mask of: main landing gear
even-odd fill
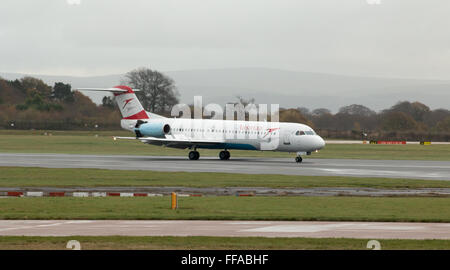
[[[199,152],[195,150],[189,152],[188,156],[190,160],[198,160],[200,156]],[[219,154],[219,158],[222,160],[229,160],[230,158],[230,152],[225,150],[226,151],[221,151]]]
[[[229,160],[230,158],[230,152],[225,150],[226,151],[221,151],[219,154],[219,158],[222,160]]]
[[[199,152],[195,150],[194,151],[190,151],[188,156],[190,160],[198,160],[200,156]]]

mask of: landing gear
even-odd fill
[[[219,158],[222,160],[229,160],[230,156],[230,152],[225,150],[226,151],[221,151],[219,154]]]
[[[301,156],[297,156],[295,159],[295,160],[297,163],[301,163],[303,160]]]
[[[200,155],[198,151],[190,151],[188,156],[190,160],[198,160],[200,156]]]

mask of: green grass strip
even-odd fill
[[[300,250],[367,250],[366,246],[369,239],[333,238],[274,238],[252,237],[143,237],[121,236],[81,236],[59,237],[36,237],[14,236],[4,236],[0,238],[0,250],[61,250],[66,249],[67,242],[71,240],[76,240],[80,242],[81,249],[86,250],[131,250],[177,250],[181,249],[198,250]],[[378,239],[383,250],[450,250],[450,240],[414,240]]]
[[[450,188],[450,181],[424,180],[379,178],[368,178],[333,176],[302,176],[280,175],[264,175],[221,173],[168,172],[112,170],[100,169],[72,169],[13,167],[0,167],[0,187],[94,187],[117,186],[172,186],[195,187],[260,187],[283,188],[341,187],[387,188],[391,189],[412,188]]]
[[[392,222],[450,222],[450,198],[391,198],[381,197],[377,198],[363,197],[236,197],[232,196],[218,197],[185,197],[179,198],[179,210],[171,210],[170,196],[165,197],[129,198],[108,197],[104,198],[76,198],[72,197],[58,198],[7,198],[1,199],[0,210],[0,219],[97,219],[104,220],[108,219],[121,220],[265,220],[320,221],[369,221]]]
[[[53,136],[43,135],[46,131],[0,131],[0,152],[7,153],[51,153],[84,154],[127,155],[172,156],[187,156],[188,151],[157,146],[146,145],[137,140],[120,140],[114,141],[111,136],[135,136],[124,131],[84,132],[66,131],[49,131]],[[350,145],[328,144],[324,149],[306,158],[366,159],[385,160],[383,159],[402,160],[435,160],[450,161],[450,145],[431,145],[427,146],[421,145]],[[231,150],[232,157],[278,157],[293,158],[295,154],[279,152],[261,151],[249,151]],[[200,150],[201,156],[218,156],[218,150]]]

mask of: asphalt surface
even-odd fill
[[[190,172],[213,172],[259,174],[275,174],[321,176],[339,176],[372,177],[401,178],[437,180],[450,180],[450,162],[446,161],[376,160],[344,159],[304,159],[303,163],[295,163],[294,159],[280,158],[251,158],[233,157],[227,161],[222,161],[214,157],[202,157],[196,161],[192,161],[182,156],[136,156],[114,155],[92,155],[46,154],[0,153],[0,166],[14,166],[60,168],[91,168],[129,170],[181,171]]]
[[[213,236],[236,237],[288,237],[341,238],[388,239],[450,239],[450,224],[446,223],[393,223],[371,222],[322,222],[256,221],[144,221],[132,220],[128,221],[122,220],[0,220],[0,235],[5,236],[107,236],[115,235],[132,236]]]

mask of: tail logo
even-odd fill
[[[127,104],[133,100],[133,98],[132,98],[125,100],[125,103],[122,109],[123,110]]]

